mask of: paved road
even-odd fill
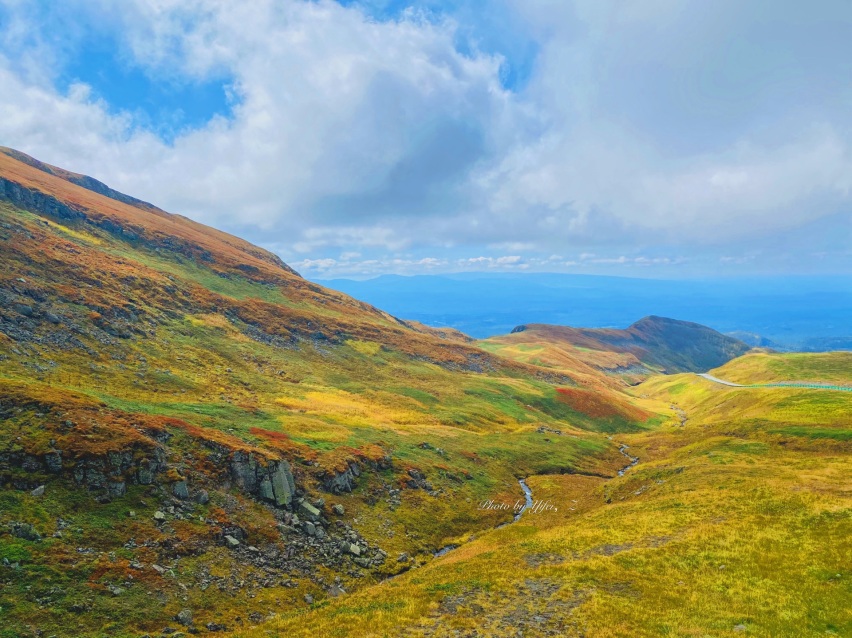
[[[733,387],[756,388],[761,387],[780,387],[814,389],[825,389],[852,392],[852,386],[843,386],[824,384],[809,383],[803,382],[781,382],[762,384],[744,385],[723,380],[706,373],[699,373],[698,376],[717,383],[728,386]]]
[[[698,376],[702,377],[708,380],[724,385],[734,387],[746,387],[741,384],[739,384],[723,380],[706,373],[699,373]]]

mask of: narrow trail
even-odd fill
[[[788,388],[819,389],[852,392],[852,386],[844,386],[825,384],[798,382],[780,382],[760,384],[754,384],[744,385],[720,379],[707,373],[698,373],[697,376],[719,384],[731,387],[744,388]]]

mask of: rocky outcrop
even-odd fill
[[[23,187],[16,183],[0,177],[0,200],[6,200],[26,210],[44,214],[60,219],[70,220],[77,219],[85,219],[85,215],[82,211],[71,208],[54,197],[40,192]]]
[[[130,450],[110,452],[103,456],[65,459],[61,450],[52,450],[42,455],[22,453],[0,453],[0,480],[5,474],[6,482],[11,482],[14,486],[24,489],[28,487],[28,481],[20,476],[15,476],[15,470],[21,470],[26,473],[39,474],[58,474],[69,472],[75,483],[93,490],[105,490],[112,498],[124,495],[127,483],[149,484],[153,482],[156,473],[165,469],[165,452],[158,447],[144,452]]]
[[[139,457],[129,450],[121,452],[110,452],[104,457],[99,457],[78,459],[71,468],[76,484],[93,489],[106,489],[111,497],[119,497],[125,495],[127,483],[150,484],[154,481],[155,475],[166,468],[165,452],[160,448],[155,448],[150,455]]]
[[[289,462],[282,460],[260,460],[250,453],[238,451],[233,453],[230,464],[232,476],[237,486],[249,493],[274,504],[279,507],[288,507],[292,505],[296,489],[295,482]]]
[[[356,483],[357,478],[362,474],[359,465],[356,461],[349,461],[344,470],[333,472],[328,472],[323,478],[322,483],[323,489],[334,494],[340,494],[344,492],[351,492]]]
[[[416,468],[413,468],[408,470],[409,479],[405,483],[408,488],[413,489],[422,489],[429,492],[435,491],[432,485],[427,479],[425,475]]]

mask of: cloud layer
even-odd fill
[[[17,0],[0,0],[0,142],[65,167],[94,175],[117,188],[267,245],[310,275],[484,269],[637,270],[798,269],[805,257],[819,253],[819,269],[847,273],[852,265],[852,81],[849,3],[827,1],[808,8],[798,2],[748,3],[656,0],[626,5],[615,1],[496,0],[493,13],[504,17],[469,28],[477,13],[429,3],[391,14],[372,3],[179,0],[71,1],[53,9]],[[114,42],[116,63],[142,71],[151,81],[185,87],[221,81],[230,99],[230,112],[168,135],[104,100],[95,78],[64,82],[63,68],[89,37]],[[512,81],[515,57],[531,41],[537,50],[524,82]]]

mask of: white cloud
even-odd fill
[[[50,20],[39,14],[47,9],[17,0],[0,0],[8,18],[0,35],[0,142],[73,170],[83,171],[145,200],[258,240],[304,269],[525,268],[588,265],[679,266],[680,258],[655,256],[701,246],[724,255],[728,244],[791,233],[785,249],[797,251],[795,229],[827,219],[849,224],[852,207],[852,128],[847,110],[852,90],[843,80],[843,51],[823,25],[843,20],[843,4],[830,0],[806,11],[793,3],[776,8],[774,22],[796,28],[788,38],[763,28],[760,12],[747,3],[719,0],[710,12],[705,3],[662,0],[629,4],[607,0],[511,0],[519,15],[516,27],[535,38],[539,52],[528,84],[514,93],[500,85],[500,55],[458,52],[459,33],[451,20],[427,20],[412,10],[399,19],[379,21],[329,0],[230,2],[223,0],[68,0]],[[118,36],[126,50],[117,53],[152,75],[182,82],[228,78],[234,112],[181,133],[170,144],[140,127],[79,82],[59,91],[55,71],[95,22],[100,35]],[[638,257],[631,246],[659,247]],[[55,29],[60,17],[68,30]]]

